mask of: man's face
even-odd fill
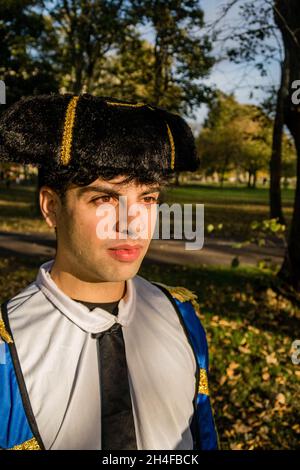
[[[114,282],[127,280],[135,276],[148,249],[155,227],[157,211],[157,205],[160,189],[158,185],[139,185],[135,182],[122,184],[123,175],[108,181],[99,178],[88,186],[81,187],[73,185],[67,190],[64,204],[60,204],[57,213],[57,255],[76,276],[87,282]]]

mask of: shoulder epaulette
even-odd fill
[[[198,302],[198,298],[196,294],[192,291],[182,286],[170,286],[163,284],[162,284],[170,293],[173,297],[182,302],[190,301],[192,304],[197,314],[200,315],[200,306]]]

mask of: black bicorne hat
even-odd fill
[[[126,102],[110,97],[94,96],[90,94],[74,95],[68,93],[30,96],[22,99],[11,106],[2,114],[0,121],[0,161],[29,164],[51,169],[58,172],[92,165],[96,169],[119,169],[120,173],[134,167],[142,172],[150,168],[166,173],[174,171],[194,171],[200,166],[194,138],[191,129],[183,118],[164,109],[143,103]]]

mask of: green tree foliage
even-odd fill
[[[64,89],[75,93],[86,92],[94,92],[95,88],[101,77],[101,73],[105,66],[106,58],[121,45],[126,35],[131,35],[127,17],[124,10],[125,1],[119,0],[48,0],[43,7],[43,13],[47,18],[51,27],[49,32],[55,47],[54,61],[61,78],[61,84]]]
[[[101,74],[98,82],[94,84],[96,93],[100,93],[109,96],[113,96],[120,99],[124,99],[130,97],[130,99],[140,102],[145,100],[150,101],[149,98],[151,94],[151,84],[153,80],[153,46],[147,41],[142,39],[135,34],[131,34],[131,36],[127,36],[116,52],[107,57],[105,63],[101,68]],[[178,89],[176,94],[174,89],[174,99],[180,91]]]
[[[203,78],[207,77],[214,60],[210,54],[211,45],[204,32],[204,17],[198,1],[192,0],[143,1],[139,0],[7,0],[0,3],[0,75],[7,83],[12,102],[21,96],[41,92],[55,91],[80,93],[85,92],[104,95],[113,95],[119,98],[143,100],[153,104],[165,107],[172,111],[185,113],[192,117],[193,110],[202,103],[211,100],[212,90],[203,84]]]
[[[53,72],[51,65],[47,59],[47,42],[45,34],[45,19],[39,11],[41,4],[40,0],[7,0],[0,2],[0,78],[5,81],[7,94],[7,103],[10,104],[25,95],[52,91],[56,90],[58,85]]]
[[[238,103],[232,95],[219,94],[218,99],[211,105],[209,114],[204,126],[197,139],[199,151],[202,156],[202,168],[208,175],[216,171],[221,177],[221,183],[224,179],[225,172],[233,170],[241,172],[247,172],[249,177],[249,185],[255,186],[257,172],[260,170],[268,170],[268,166],[272,137],[272,121],[263,111],[260,107],[252,105],[246,105]],[[295,162],[295,152],[287,135],[284,139],[284,155],[287,162]]]
[[[204,21],[203,11],[199,6],[199,2],[195,0],[132,0],[129,4],[129,13],[132,23],[137,25],[140,30],[147,30],[152,49],[152,57],[146,69],[149,80],[147,88],[149,102],[153,104],[166,107],[173,111],[181,111],[193,115],[193,109],[203,102],[208,102],[212,96],[212,90],[203,84],[203,78],[207,77],[215,59],[210,55],[211,45],[207,36],[203,33]]]

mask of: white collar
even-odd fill
[[[135,312],[136,300],[136,293],[133,279],[126,280],[126,293],[119,303],[119,312],[117,316],[112,314],[105,310],[97,307],[91,311],[84,305],[73,300],[60,289],[51,277],[50,271],[55,259],[53,259],[42,264],[39,269],[35,282],[44,294],[62,313],[83,330],[90,333],[98,333],[109,329],[113,324],[117,322],[126,327],[132,320]]]

